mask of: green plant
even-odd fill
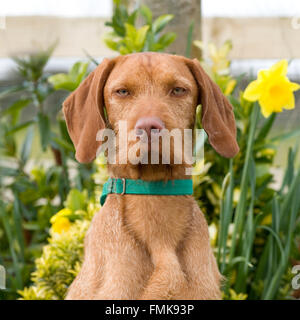
[[[12,299],[17,297],[17,291],[29,284],[30,274],[33,270],[35,258],[40,255],[43,246],[46,242],[50,226],[50,219],[52,215],[62,208],[67,195],[73,186],[80,190],[87,189],[90,195],[94,194],[94,182],[89,176],[95,172],[95,165],[83,165],[75,162],[73,145],[69,137],[64,119],[54,106],[47,108],[45,102],[55,89],[66,88],[74,90],[85,76],[88,63],[76,63],[67,76],[60,75],[54,76],[55,87],[51,82],[52,78],[43,71],[54,49],[54,45],[49,48],[44,51],[23,56],[13,57],[23,82],[19,85],[11,87],[0,93],[0,98],[2,103],[0,125],[0,152],[1,156],[0,173],[0,264],[4,265],[7,271],[8,289],[0,292],[0,297]],[[36,165],[36,151],[46,154],[43,165]],[[56,116],[56,122],[50,121]],[[73,172],[70,176],[70,167]],[[25,114],[27,119],[23,121]],[[35,154],[35,160],[31,157]]]
[[[282,183],[274,187],[274,181],[276,177],[269,169],[274,166],[274,158],[279,145],[289,137],[299,135],[300,130],[296,130],[275,136],[271,133],[277,114],[273,113],[267,120],[261,116],[259,104],[247,101],[243,97],[243,92],[234,92],[234,86],[240,82],[232,78],[229,73],[230,61],[227,56],[231,45],[227,43],[219,49],[210,47],[212,58],[210,62],[202,61],[203,65],[213,78],[228,95],[233,105],[237,123],[237,135],[240,151],[236,158],[228,161],[219,156],[209,147],[206,151],[206,172],[205,179],[197,180],[195,195],[201,203],[204,196],[208,201],[203,207],[214,209],[207,215],[209,221],[216,226],[216,255],[220,270],[227,278],[224,288],[225,298],[233,299],[232,292],[239,294],[246,294],[249,299],[273,299],[291,296],[291,286],[287,276],[292,256],[299,246],[298,240],[300,211],[299,192],[300,172],[295,163],[297,148],[289,150],[288,162]]]
[[[172,32],[168,32],[161,35],[162,31],[173,18],[173,15],[168,14],[162,15],[153,21],[152,12],[147,6],[142,6],[138,8],[131,13],[129,13],[127,7],[119,0],[114,0],[115,5],[112,20],[105,24],[113,29],[113,31],[107,34],[104,40],[105,44],[111,49],[118,52],[123,55],[136,52],[149,51],[162,51],[172,43],[176,38],[176,34]],[[143,17],[145,21],[145,25],[137,29],[136,22],[139,15]]]
[[[67,74],[61,73],[53,75],[48,78],[48,82],[52,84],[55,90],[61,90],[74,91],[79,85],[83,79],[87,72],[87,69],[89,64],[85,62],[76,62],[72,67],[69,73]]]
[[[88,199],[86,192],[80,192],[76,189],[72,189],[67,198],[65,204],[65,208],[56,214],[53,218],[57,217],[59,219],[53,219],[53,224],[50,233],[49,245],[44,246],[42,255],[36,261],[36,269],[32,274],[32,279],[33,285],[18,292],[24,300],[45,300],[64,299],[68,287],[72,282],[78,273],[80,269],[83,257],[83,248],[84,238],[93,216],[100,209],[99,200],[99,194],[95,197]],[[55,225],[62,216],[70,222],[70,226],[64,230],[60,229],[56,230]],[[98,172],[94,177],[97,181],[105,179],[106,173],[105,167],[98,162]]]

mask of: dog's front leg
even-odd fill
[[[66,300],[89,300],[93,298],[94,293],[100,285],[102,281],[103,275],[101,259],[101,251],[97,249],[97,254],[95,254],[95,247],[93,239],[93,231],[91,227],[87,233],[84,242],[85,251],[84,256],[84,261],[82,265],[81,269],[79,273],[69,288],[66,298]]]
[[[142,300],[170,300],[179,295],[180,292],[185,288],[187,284],[184,272],[182,270],[177,256],[174,250],[171,249],[167,250],[161,250],[152,254],[152,259],[155,267],[151,276],[145,288],[141,297]]]

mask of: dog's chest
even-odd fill
[[[192,211],[192,203],[190,198],[185,196],[145,196],[127,195],[124,199],[123,213],[124,223],[125,227],[135,234],[134,235],[151,249],[152,245],[164,245],[168,247],[175,247],[188,231],[188,227],[190,223]]]

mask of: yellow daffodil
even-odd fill
[[[71,226],[71,222],[65,217],[58,217],[53,224],[52,227],[53,232],[60,234],[63,232],[64,232],[68,231]]]
[[[259,71],[258,75],[257,80],[251,82],[246,89],[244,93],[244,99],[251,101],[258,101],[261,107],[261,111],[264,117],[268,117],[274,112],[282,112],[282,109],[293,109],[295,106],[295,101],[293,92],[300,89],[300,85],[296,83],[290,82],[287,76],[288,63],[286,60],[282,60],[274,64],[269,70],[263,70]]]
[[[234,89],[236,85],[237,81],[234,79],[230,79],[232,80],[229,80],[226,86],[224,93],[226,96],[230,95]]]
[[[53,232],[60,234],[63,232],[68,231],[71,225],[71,223],[69,219],[68,218],[72,213],[71,209],[65,208],[61,210],[53,216],[51,217],[50,221],[52,225],[52,228]]]
[[[69,217],[72,213],[71,209],[65,208],[59,211],[59,212],[52,216],[50,220],[51,224],[57,223],[56,222],[57,220],[62,217]]]
[[[213,72],[220,74],[229,74],[230,59],[229,61],[228,56],[228,55],[230,51],[232,48],[232,44],[230,41],[226,41],[219,49],[212,43],[211,42],[208,46],[210,57],[212,60],[213,64],[212,68]]]
[[[207,49],[210,60],[211,58],[212,64],[211,69],[213,73],[216,73],[220,75],[228,75],[229,73],[230,60],[228,59],[228,55],[232,48],[232,44],[229,40],[224,43],[221,47],[217,48],[215,44],[211,43],[208,44]],[[197,40],[192,43],[202,51],[206,50],[204,43],[201,41]]]

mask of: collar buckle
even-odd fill
[[[126,190],[126,179],[124,178],[122,178],[123,188],[121,195],[124,195]]]

